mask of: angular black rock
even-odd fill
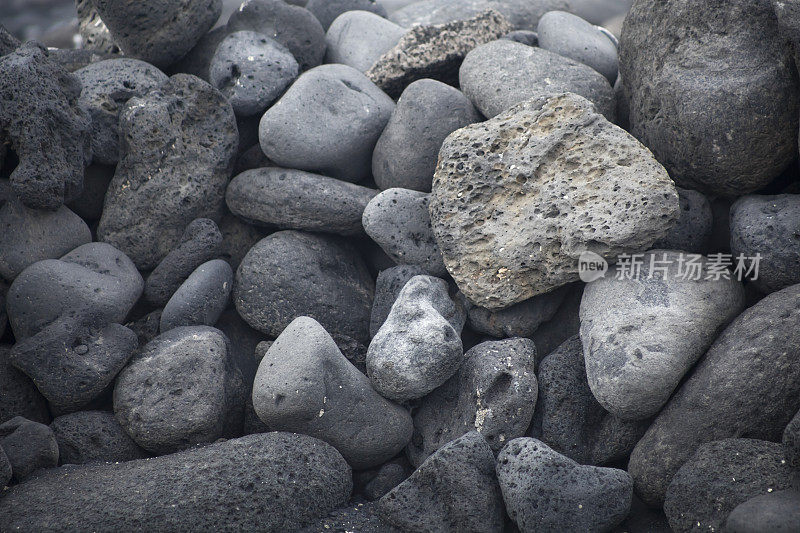
[[[293,231],[280,231],[263,239],[250,250],[237,269],[234,291],[234,301],[238,312],[250,326],[268,335],[278,336],[291,321],[300,316],[308,316],[315,319],[331,334],[344,334],[364,343],[368,343],[370,313],[374,289],[374,284],[361,257],[350,245],[334,237]]]
[[[147,453],[137,445],[125,432],[112,413],[107,411],[81,411],[61,416],[54,419],[50,426],[54,433],[59,449],[60,456],[59,460],[61,464],[83,464],[99,462],[120,462],[149,457]]]
[[[59,448],[53,432],[48,426],[18,416],[0,425],[0,445],[8,459],[13,473],[13,478],[18,481],[23,481],[38,469],[56,467],[59,459]]]
[[[25,205],[32,208],[53,210],[81,193],[84,168],[91,160],[91,140],[89,134],[91,119],[86,111],[80,107],[78,100],[81,90],[81,84],[77,77],[67,72],[48,57],[48,53],[42,46],[35,43],[28,43],[0,58],[0,139],[9,140],[20,161],[10,176],[12,190]]]
[[[286,433],[268,433],[249,436],[157,458],[123,463],[63,467],[9,490],[0,501],[0,529],[10,531],[18,528],[39,531],[83,530],[88,527],[100,531],[154,530],[169,531],[245,530],[291,531],[345,503],[349,497],[352,485],[350,468],[334,448],[314,438]],[[143,506],[143,494],[147,495],[147,504]]]

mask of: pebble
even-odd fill
[[[262,117],[259,130],[260,144],[267,157],[279,166],[315,172],[348,182],[360,182],[371,174],[372,151],[394,109],[394,102],[365,76],[357,70],[345,65],[322,65],[303,73],[279,100]]]
[[[365,343],[369,341],[369,324],[374,283],[362,259],[350,245],[334,237],[294,231],[279,231],[261,240],[251,249],[242,261],[236,273],[233,297],[238,313],[253,328],[276,338],[296,317],[306,316],[316,319],[330,334],[343,334]]]
[[[113,165],[119,162],[120,156],[119,117],[121,110],[131,97],[140,97],[165,82],[168,78],[165,74],[155,67],[143,61],[130,58],[120,58],[94,62],[74,72],[84,87],[77,102],[89,112],[92,121],[90,135],[94,163]]]
[[[615,82],[618,72],[618,62],[617,47],[614,41],[600,28],[589,23],[580,17],[576,15],[562,11],[550,11],[540,18],[537,26],[538,46],[551,52],[567,57],[591,67],[607,78],[611,86]]]
[[[470,302],[492,310],[503,309],[578,279],[577,266],[579,255],[586,250],[608,257],[643,251],[664,235],[679,216],[678,196],[669,175],[641,144],[623,130],[606,121],[586,99],[570,93],[533,98],[488,121],[457,130],[444,141],[434,179],[430,207],[433,232],[443,254],[445,266]]]
[[[507,40],[496,40],[476,48],[467,55],[459,70],[460,88],[484,116],[491,118],[505,112],[511,107],[535,97],[570,92],[585,98],[593,103],[597,111],[613,122],[615,118],[615,101],[612,87],[605,77],[590,67],[576,61],[541,48],[528,46]]]
[[[754,497],[764,495],[791,488],[791,467],[783,460],[781,444],[754,439],[732,438],[706,443],[678,470],[669,486],[664,505],[665,512],[674,531],[720,531],[728,515],[739,505]]]
[[[402,93],[392,114],[375,147],[372,159],[372,170],[376,184],[382,189],[401,188],[430,193],[432,180],[442,143],[449,134],[458,129],[480,121],[480,116],[472,104],[460,91],[441,82],[429,79],[423,79],[411,83]]]
[[[796,157],[800,88],[794,72],[792,54],[777,30],[775,15],[768,2],[753,3],[747,0],[698,5],[688,0],[674,0],[667,4],[652,0],[637,0],[628,15],[620,39],[620,73],[630,104],[630,131],[647,146],[665,166],[677,185],[714,195],[735,196],[758,190],[782,173]],[[681,46],[672,46],[677,38]]]
[[[728,516],[724,524],[724,531],[732,533],[758,533],[766,531],[781,532],[800,531],[800,491],[794,490],[773,491],[754,497],[736,506]]]
[[[220,248],[219,257],[227,261],[231,266],[234,271],[236,270],[247,253],[255,244],[265,237],[266,233],[261,229],[244,222],[229,212],[222,216],[219,226],[223,236],[223,240]]]
[[[407,410],[381,397],[372,387],[368,378],[360,372],[344,357],[334,341],[319,323],[309,317],[298,317],[284,330],[268,350],[260,364],[253,388],[253,406],[258,417],[270,428],[314,436],[334,446],[355,470],[378,466],[390,459],[403,449],[411,438],[412,422]]]
[[[508,514],[522,533],[545,530],[566,532],[605,531],[611,530],[625,519],[631,506],[632,484],[630,477],[625,471],[611,468],[583,466],[553,450],[540,441],[532,438],[519,438],[510,441],[497,457],[497,474]]]
[[[4,391],[0,399],[0,423],[3,423],[17,416],[23,417],[32,421],[48,424],[51,420],[45,399],[27,376],[11,365],[9,357],[11,346],[0,344],[0,390]]]
[[[408,281],[412,278],[419,275],[425,275],[426,273],[422,267],[414,265],[400,265],[383,270],[378,274],[375,287],[375,293],[370,316],[370,338],[374,337],[387,318],[395,302],[401,291]]]
[[[397,486],[407,479],[413,471],[406,461],[397,460],[386,463],[380,467],[376,474],[366,485],[363,491],[365,498],[370,501],[374,501],[380,499]]]
[[[429,274],[439,276],[448,275],[442,259],[442,255],[432,232],[429,211],[430,194],[406,189],[393,188],[382,192],[373,198],[367,205],[363,213],[362,221],[364,230],[396,263],[420,266]]]
[[[383,54],[366,73],[379,87],[392,97],[398,97],[408,85],[417,80],[431,78],[453,85],[458,85],[458,69],[466,55],[477,46],[499,38],[510,30],[511,26],[505,18],[494,10],[488,10],[468,19],[440,24],[412,26],[401,38],[395,47]]]
[[[200,79],[187,74],[177,74],[153,91],[142,97],[131,98],[120,113],[120,133],[123,140],[121,158],[106,195],[104,211],[97,230],[99,240],[114,245],[127,254],[140,269],[151,270],[179,243],[185,226],[194,219],[202,217],[218,220],[224,207],[224,195],[238,145],[237,129],[232,108],[221,93]]]
[[[681,270],[689,268],[683,262],[689,257],[677,252],[655,250],[643,254],[638,278],[628,279],[619,265],[604,277],[587,284],[583,294],[580,313],[581,325],[580,331],[589,385],[598,402],[608,411],[625,420],[642,420],[657,414],[666,403],[685,375],[708,349],[721,330],[745,309],[745,295],[743,285],[735,279],[714,279],[710,260],[704,256],[697,256],[701,279],[683,279]]]
[[[245,390],[240,371],[233,360],[228,339],[219,330],[204,326],[176,327],[162,334],[142,348],[117,378],[114,390],[114,413],[126,432],[145,450],[160,455],[186,449],[198,443],[210,443],[219,438],[238,435],[242,428]]]
[[[117,464],[102,464],[60,468],[9,490],[0,501],[0,526],[3,530],[28,529],[40,531],[79,530],[90,524],[98,530],[248,530],[291,531],[345,503],[351,492],[350,468],[334,448],[314,438],[286,433],[267,433],[252,435],[166,456]],[[147,505],[142,505],[143,492],[147,494]]]
[[[650,420],[634,421],[624,421],[607,412],[595,399],[587,381],[582,344],[579,336],[575,334],[541,361],[538,372],[539,397],[537,405],[538,431],[529,433],[556,451],[581,464],[604,465],[625,460],[649,426]]]
[[[261,226],[313,231],[338,234],[343,236],[362,235],[364,231],[361,223],[362,215],[367,205],[377,192],[372,189],[332,178],[297,170],[273,167],[248,170],[236,176],[228,186],[226,194],[227,205],[231,212],[247,222]]]
[[[672,250],[677,250],[699,254],[709,253],[713,224],[713,215],[710,202],[703,194],[697,191],[675,187],[678,193],[680,209],[678,221],[672,227],[666,236],[654,243],[653,248]]]
[[[800,282],[800,207],[800,195],[787,194],[772,196],[745,196],[738,199],[732,206],[730,212],[730,227],[731,253],[735,259],[741,255],[750,258],[760,255],[758,276],[751,281],[758,289],[765,293],[770,293]]]
[[[319,20],[326,32],[338,17],[348,11],[365,11],[373,13],[381,17],[386,17],[387,13],[381,3],[375,0],[308,0],[305,7]]]
[[[531,337],[536,331],[540,325],[552,319],[564,300],[569,289],[567,285],[546,293],[539,295],[504,309],[495,311],[477,306],[472,306],[468,313],[468,324],[473,331],[498,338],[521,337]]]
[[[299,5],[292,5],[281,0],[247,0],[231,15],[227,22],[227,32],[246,30],[254,31],[263,34],[285,46],[293,54],[302,72],[322,64],[326,48],[325,31],[319,21],[310,11]]]
[[[68,311],[83,313],[91,312],[98,322],[122,323],[142,293],[144,282],[132,262],[125,254],[108,244],[93,242],[78,247],[59,259],[50,259],[38,262],[25,269],[12,283],[7,296],[7,311],[14,334],[18,341],[34,335]]]
[[[106,411],[81,411],[75,413],[59,416],[50,424],[50,428],[54,433],[59,448],[60,456],[59,460],[61,464],[85,464],[101,462],[122,462],[149,457],[147,453],[137,445],[125,432],[113,413]]]
[[[375,388],[382,396],[400,402],[423,397],[444,383],[456,372],[463,361],[463,349],[460,334],[465,321],[464,309],[449,297],[447,282],[431,276],[416,276],[409,281],[401,291],[387,318],[369,345],[367,355],[367,373]]]
[[[181,285],[197,267],[217,256],[221,248],[223,236],[217,224],[212,220],[204,218],[198,218],[189,223],[186,227],[178,245],[165,256],[153,270],[148,277],[145,285],[144,296],[148,303],[155,306],[164,306]]]
[[[406,453],[413,465],[419,465],[447,443],[471,431],[476,431],[485,437],[493,451],[499,452],[507,442],[515,438],[524,436],[530,424],[537,401],[537,382],[535,372],[536,348],[532,340],[517,338],[478,344],[467,352],[459,369],[447,382],[422,399],[414,414],[414,435]]]
[[[394,526],[406,531],[432,532],[443,531],[503,532],[504,517],[503,504],[495,472],[495,459],[491,449],[483,436],[473,431],[447,444],[426,460],[410,477],[379,500],[377,510],[379,516]]]
[[[0,424],[0,448],[4,451],[12,470],[13,478],[19,482],[29,478],[36,470],[58,466],[59,450],[53,431],[46,425],[18,416]]]
[[[92,0],[94,7],[107,27],[114,41],[125,55],[143,60],[160,68],[166,67],[174,63],[184,56],[215,23],[220,16],[222,5],[221,0],[189,0],[177,3],[166,0]]]
[[[53,211],[48,211],[28,208],[13,196],[0,207],[0,276],[10,282],[27,267],[41,260],[59,258],[79,246],[91,242],[92,238],[90,229],[82,219],[64,205]]]
[[[54,210],[80,194],[84,170],[91,158],[90,115],[78,104],[82,87],[79,79],[66,71],[50,58],[47,50],[37,43],[29,42],[0,57],[0,137],[10,140],[20,162],[10,173],[10,188],[23,204],[30,208]],[[43,151],[41,143],[47,139],[47,149]]]
[[[250,31],[237,31],[224,38],[217,47],[209,67],[209,81],[215,87],[228,99],[236,115],[249,116],[261,113],[277,99],[299,74],[299,65],[288,49],[281,44],[263,34]]]
[[[336,18],[327,30],[326,37],[327,48],[325,59],[327,63],[338,63],[347,65],[365,73],[385,53],[394,47],[407,30],[372,12],[356,10],[343,13]]]
[[[99,396],[108,388],[136,350],[138,343],[136,333],[117,323],[106,323],[103,316],[98,316],[91,311],[86,314],[67,311],[34,335],[16,343],[10,353],[9,359],[14,366],[29,376],[54,410],[71,412],[78,410]]]
[[[654,421],[631,455],[629,471],[635,482],[637,494],[648,504],[660,504],[674,475],[701,445],[710,440],[745,435],[755,438],[777,441],[794,414],[800,409],[800,362],[794,349],[800,341],[797,337],[800,330],[800,285],[794,285],[766,297],[739,315],[721,334]]]
[[[233,285],[233,271],[228,263],[220,259],[215,259],[199,266],[174,293],[164,308],[160,320],[160,329],[162,333],[174,328],[182,326],[214,326],[227,305]]]

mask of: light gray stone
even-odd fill
[[[392,49],[407,30],[372,12],[355,10],[343,13],[336,18],[327,30],[326,37],[327,49],[325,58],[327,63],[338,63],[347,65],[365,73],[384,53]]]

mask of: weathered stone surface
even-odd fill
[[[496,40],[476,48],[467,55],[459,70],[459,79],[461,90],[486,117],[494,117],[516,105],[538,96],[571,92],[590,100],[609,121],[615,120],[615,103],[613,90],[607,79],[590,67],[571,59],[537,47],[532,47],[507,40]]]
[[[408,479],[396,487],[380,500],[377,507],[378,513],[383,519],[405,531],[428,533],[449,531],[498,532],[503,530],[504,515],[501,494],[495,473],[495,459],[490,447],[482,435],[476,432],[470,432],[441,448],[418,468]]]
[[[695,256],[700,271],[695,280],[692,273],[685,280],[687,255],[678,252],[655,250],[643,254],[638,276],[630,280],[619,266],[586,286],[581,305],[581,335],[589,385],[595,397],[604,408],[622,419],[639,420],[655,415],[668,400],[683,377],[706,351],[722,329],[745,308],[745,295],[742,283],[733,278],[714,279],[706,256]]]
[[[627,516],[631,504],[632,486],[630,477],[624,470],[581,465],[551,449],[543,443],[533,438],[512,439],[497,457],[497,472],[507,512],[523,533],[542,531],[578,532],[611,530]]]
[[[700,531],[720,531],[728,514],[738,505],[756,496],[764,495],[791,487],[791,467],[784,461],[780,444],[752,439],[725,439],[704,444],[676,473],[666,494],[664,509],[673,530],[677,532]]]
[[[376,282],[375,295],[372,307],[370,321],[370,337],[374,337],[382,326],[389,314],[393,305],[404,286],[410,279],[418,275],[426,275],[425,270],[418,266],[408,265],[400,265],[383,270],[379,273]]]
[[[631,455],[629,471],[635,482],[637,494],[649,504],[660,504],[675,473],[704,442],[743,435],[759,439],[777,441],[794,414],[800,406],[800,285],[795,285],[769,295],[737,317],[718,338],[687,379],[656,418]]]
[[[703,254],[709,252],[709,246],[711,239],[713,223],[713,216],[710,202],[703,194],[697,191],[676,187],[679,196],[680,212],[678,220],[674,226],[670,229],[666,236],[654,243],[653,248],[673,250]]]
[[[384,53],[392,49],[407,30],[384,18],[369,11],[354,10],[343,13],[336,18],[327,30],[326,37],[327,48],[326,53],[326,62],[344,64],[352,67],[362,72],[366,72]]]
[[[434,180],[430,208],[434,235],[443,253],[445,265],[466,297],[475,304],[492,310],[505,308],[578,279],[577,268],[579,255],[588,250],[610,259],[624,253],[641,252],[665,235],[678,216],[678,195],[666,171],[654,160],[647,149],[621,129],[605,120],[586,99],[570,94],[533,98],[486,122],[469,126],[451,134],[444,142]]]
[[[76,7],[79,26],[79,32],[82,39],[81,45],[83,49],[87,49],[103,53],[120,53],[119,47],[114,42],[108,29],[93,4],[92,0],[76,0]]]
[[[61,464],[84,464],[96,462],[119,462],[145,458],[149,455],[133,441],[124,431],[122,427],[110,411],[80,411],[55,418],[50,426],[55,435],[59,450],[59,460]]]
[[[477,431],[483,435],[493,450],[497,452],[510,440],[524,435],[531,421],[536,404],[538,390],[535,372],[536,348],[532,340],[516,338],[499,341],[490,341],[474,346],[464,356],[464,361],[455,375],[423,399],[414,412],[414,436],[406,452],[413,465],[418,466],[437,450],[449,442],[471,431]]]
[[[440,24],[468,19],[488,9],[493,9],[498,11],[510,21],[514,29],[535,29],[539,18],[548,11],[567,8],[569,3],[565,0],[423,0],[411,4],[393,13],[389,18],[399,24],[409,27],[415,24]]]
[[[786,427],[783,434],[782,441],[785,451],[786,458],[793,467],[800,468],[800,410]]]
[[[411,417],[406,409],[384,399],[373,389],[369,379],[347,360],[331,337],[317,321],[307,317],[299,317],[288,326],[270,347],[260,364],[253,388],[253,406],[257,415],[269,427],[275,430],[288,431],[310,435],[329,443],[337,449],[353,468],[360,469],[375,467],[389,460],[404,448],[411,438],[412,430]]]
[[[199,266],[174,293],[164,308],[160,320],[160,332],[165,332],[175,327],[201,325],[214,326],[227,305],[233,285],[233,271],[228,263],[220,259],[215,259]]]
[[[757,190],[779,175],[797,155],[797,135],[800,112],[800,89],[790,50],[779,34],[775,15],[768,1],[739,0],[698,3],[692,0],[636,0],[628,14],[620,40],[620,73],[630,104],[630,127],[633,134],[650,148],[678,185],[718,195],[736,196]]]
[[[382,17],[386,17],[386,11],[382,5],[376,0],[308,0],[306,7],[320,22],[323,28],[327,31],[334,21],[341,15],[349,11],[355,10],[372,12]]]
[[[50,415],[44,398],[29,378],[10,364],[9,357],[11,346],[0,345],[0,389],[4,393],[0,397],[0,424],[17,416],[21,416],[35,422],[50,423]]]
[[[237,127],[231,106],[222,94],[205,82],[191,75],[177,74],[143,97],[132,97],[120,114],[121,158],[106,196],[103,214],[98,227],[98,238],[117,247],[130,256],[139,269],[152,269],[177,245],[187,224],[200,216],[218,220],[224,207],[224,194],[238,145]]]
[[[249,436],[157,458],[123,463],[60,468],[12,489],[0,501],[0,526],[3,530],[62,531],[66,529],[83,530],[90,524],[95,530],[168,530],[173,531],[244,530],[291,531],[345,503],[349,497],[352,485],[350,468],[334,448],[314,438],[286,433],[268,433]],[[147,505],[143,505],[143,494],[147,494]]]
[[[741,533],[782,532],[800,531],[800,491],[794,490],[786,490],[782,491],[775,491],[754,497],[736,506],[726,519],[723,530],[729,533]]]
[[[18,416],[0,424],[0,447],[4,452],[10,464],[14,480],[23,481],[36,471],[40,469],[58,466],[59,454],[59,448],[53,432],[48,426]]]
[[[429,78],[452,84],[457,82],[459,66],[469,52],[478,46],[498,38],[513,29],[505,17],[496,11],[490,9],[466,20],[455,21],[441,24],[414,26],[400,38],[395,47],[384,53],[367,71],[367,76],[390,96],[399,96],[408,85],[414,81]]]
[[[531,337],[541,324],[553,318],[556,312],[566,297],[569,288],[565,286],[544,294],[539,295],[502,310],[494,311],[478,306],[472,306],[468,313],[468,325],[474,331],[498,338],[519,337]]]

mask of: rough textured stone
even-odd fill
[[[362,469],[380,465],[393,457],[404,448],[411,438],[412,428],[411,417],[405,409],[384,399],[375,392],[368,378],[356,369],[342,354],[329,334],[313,318],[299,317],[288,326],[270,347],[260,364],[253,388],[253,406],[260,419],[271,429],[307,434],[328,442],[337,449],[353,468]]]
[[[718,195],[734,196],[757,190],[779,175],[796,156],[800,92],[791,52],[779,34],[775,16],[768,1],[733,0],[698,3],[692,0],[636,0],[629,13],[620,40],[620,72],[630,105],[630,132],[650,148],[678,185]]]
[[[381,17],[386,17],[387,13],[383,6],[377,0],[309,0],[305,6],[320,22],[323,28],[327,31],[334,21],[342,14],[346,12],[355,10],[372,12]]]
[[[325,31],[316,16],[299,5],[291,5],[281,0],[248,0],[240,5],[227,21],[227,32],[249,30],[261,33],[284,45],[296,59],[302,72],[322,63],[326,48]]]
[[[9,358],[11,346],[0,345],[0,390],[4,391],[0,399],[0,424],[17,416],[21,416],[32,421],[43,423],[50,423],[50,418],[45,399],[28,377],[11,365]]]
[[[91,143],[89,133],[91,118],[78,102],[81,91],[81,84],[77,77],[67,72],[51,59],[43,47],[35,43],[27,43],[0,58],[0,138],[10,142],[20,162],[10,175],[11,190],[25,205],[32,208],[53,210],[80,194],[84,169],[91,159]]]
[[[43,468],[50,468],[58,465],[59,455],[59,448],[52,430],[46,425],[17,416],[0,425],[0,447],[4,452],[10,464],[14,480],[23,481],[36,471]]]
[[[537,26],[538,46],[552,52],[578,61],[593,68],[607,78],[613,86],[618,73],[617,44],[600,28],[589,23],[580,17],[564,11],[551,11],[541,17]]]
[[[433,175],[435,171],[440,148],[447,135],[460,128],[480,121],[479,115],[467,98],[458,90],[435,80],[423,79],[412,83],[404,90],[388,123],[376,144],[372,159],[372,170],[376,184],[382,189],[399,188],[430,192]]]
[[[153,91],[142,97],[131,98],[120,114],[121,159],[107,193],[103,214],[98,227],[98,238],[121,249],[142,269],[152,269],[178,244],[186,224],[199,217],[219,219],[224,207],[224,194],[238,144],[237,129],[233,112],[225,97],[208,84],[191,75],[177,74]]]
[[[678,532],[695,531],[720,531],[727,516],[738,505],[754,497],[791,487],[791,469],[783,459],[781,446],[777,443],[748,439],[725,439],[704,444],[676,473],[666,494],[664,509],[673,530]]]
[[[259,129],[260,144],[267,157],[280,166],[316,172],[347,181],[356,182],[370,176],[372,151],[394,108],[394,102],[361,73],[345,65],[321,65],[302,74],[280,99],[262,117]]]
[[[233,360],[228,340],[218,329],[202,326],[176,328],[162,334],[142,348],[118,377],[114,390],[114,412],[124,429],[142,448],[157,454],[169,453],[188,448],[195,444],[212,442],[218,438],[239,434],[242,428],[245,391],[241,373]]]
[[[263,34],[246,30],[232,33],[223,39],[217,47],[209,67],[209,82],[214,86],[228,99],[237,115],[249,116],[261,113],[277,99],[299,74],[299,67],[297,62],[288,49],[281,44]]]
[[[629,471],[635,482],[637,493],[646,503],[655,504],[662,502],[670,481],[678,470],[704,442],[735,436],[743,436],[776,441],[793,415],[800,407],[800,357],[798,353],[800,326],[800,285],[795,285],[766,297],[737,317],[717,339],[704,357],[654,421],[631,455]]]
[[[108,387],[136,350],[138,342],[136,333],[119,324],[108,324],[91,311],[84,315],[67,312],[32,336],[18,342],[10,352],[10,360],[13,365],[29,376],[53,408],[63,411],[74,411],[84,406],[97,397]]]
[[[352,67],[362,72],[366,72],[382,55],[394,47],[407,30],[371,12],[356,10],[346,12],[338,16],[329,27],[326,34],[326,62],[344,64]]]
[[[800,203],[800,195],[778,195],[776,196],[747,196],[739,199],[731,206],[730,217],[731,252],[735,258],[742,254],[746,257],[754,257],[760,253],[758,277],[751,282],[766,294],[800,282]]]
[[[793,531],[800,531],[800,493],[796,490],[786,490],[773,492],[754,497],[736,506],[728,516],[724,524],[724,531],[731,533],[759,533],[767,531],[777,533],[789,533]]]
[[[581,464],[603,465],[622,460],[628,456],[649,425],[649,420],[625,422],[607,412],[597,401],[589,388],[580,337],[575,334],[541,361],[538,374],[539,395],[536,415],[539,420],[533,424],[539,427],[529,435],[539,439],[556,451]]]
[[[539,18],[548,11],[567,8],[569,2],[562,0],[426,0],[413,3],[392,14],[391,19],[404,26],[410,26],[414,24],[440,24],[455,21],[468,19],[488,9],[495,9],[505,16],[511,23],[514,29],[535,29]]]
[[[13,196],[0,207],[0,276],[10,282],[27,267],[38,261],[58,258],[79,246],[91,242],[91,232],[85,222],[67,207],[61,206],[55,211],[46,211],[27,208]]]
[[[13,476],[11,463],[2,448],[0,446],[0,490],[6,487],[11,480]]]
[[[708,252],[712,233],[713,217],[710,202],[703,194],[697,191],[676,187],[679,196],[680,212],[678,220],[665,237],[655,242],[653,247],[658,248],[704,254]]]
[[[347,235],[363,234],[361,219],[367,204],[377,194],[375,190],[328,177],[301,171],[274,167],[248,170],[235,177],[228,186],[226,193],[226,202],[232,213],[253,224],[284,229],[297,229]]]
[[[396,263],[421,266],[428,274],[439,276],[447,276],[447,271],[442,260],[442,256],[432,232],[429,211],[429,203],[430,195],[422,192],[405,189],[393,188],[380,193],[371,200],[363,212],[362,222],[365,231]]]
[[[172,296],[163,310],[160,321],[160,329],[162,333],[179,326],[189,326],[200,325],[213,326],[217,321],[227,305],[233,284],[233,271],[228,263],[220,259],[215,259],[199,266],[178,289]]]
[[[180,286],[198,266],[216,257],[221,247],[223,236],[215,222],[209,219],[201,218],[192,221],[186,227],[178,245],[164,257],[147,278],[143,296],[151,304],[157,306],[164,306]]]
[[[406,460],[395,460],[384,464],[379,469],[375,475],[365,486],[363,490],[364,497],[370,501],[374,501],[383,497],[395,487],[407,479],[413,470]]]
[[[474,331],[498,338],[519,337],[531,337],[540,324],[552,319],[567,294],[569,288],[565,286],[529,299],[502,310],[494,311],[478,306],[472,306],[468,313],[468,325]]]
[[[312,437],[282,433],[268,433],[249,436],[153,459],[77,467],[64,467],[8,491],[0,502],[0,526],[3,530],[28,529],[39,531],[80,530],[90,524],[96,530],[249,530],[290,531],[346,502],[351,490],[350,468],[334,448]],[[142,505],[143,492],[147,492],[147,505]]]
[[[623,470],[590,466],[583,466],[556,452],[538,440],[531,438],[521,438],[510,441],[497,457],[497,473],[507,511],[522,533],[545,530],[566,532],[607,531],[622,522],[627,515],[631,505],[632,487],[630,476]]]
[[[98,462],[120,462],[144,458],[148,456],[125,432],[112,413],[107,411],[81,411],[55,418],[50,426],[54,433],[58,444],[61,464],[84,464]]]
[[[609,259],[624,253],[644,251],[656,240],[663,237],[679,215],[678,197],[670,177],[644,147],[623,130],[605,120],[586,99],[570,94],[533,98],[486,122],[463,128],[451,134],[444,142],[434,180],[430,208],[434,235],[443,253],[445,265],[466,297],[475,304],[491,309],[502,309],[576,280],[578,259],[582,252],[589,250]]]
[[[670,251],[656,250],[643,254],[638,276],[628,280],[620,266],[609,271],[605,276],[586,285],[581,305],[581,336],[589,385],[595,397],[604,408],[619,417],[628,420],[645,419],[658,413],[683,378],[714,341],[720,331],[745,308],[745,297],[743,285],[734,278],[715,278],[706,256],[694,256],[701,272],[685,279],[687,255]]]
[[[372,306],[370,321],[370,337],[374,337],[382,326],[389,314],[393,305],[404,286],[410,279],[418,275],[426,275],[425,270],[418,266],[410,265],[400,265],[381,271],[378,275],[376,282],[375,294]]]
[[[476,432],[470,432],[441,448],[415,471],[410,477],[379,500],[377,510],[379,515],[388,522],[404,531],[431,532],[450,531],[499,532],[503,530],[504,515],[501,494],[495,474],[495,459],[490,447],[482,435]]]
[[[532,418],[537,399],[537,384],[535,372],[536,348],[530,339],[509,339],[482,343],[470,349],[464,356],[464,361],[456,374],[441,386],[424,398],[414,412],[414,436],[407,452],[412,464],[419,465],[437,450],[449,442],[470,431],[477,431],[484,436],[493,450],[497,453],[509,440],[524,436]]]
[[[117,163],[120,157],[119,120],[120,111],[129,99],[135,96],[140,97],[165,82],[168,78],[164,73],[146,62],[129,58],[119,58],[92,63],[76,71],[75,74],[81,82],[83,87],[78,103],[88,111],[92,119],[91,130],[91,141],[94,163],[113,165]]]
[[[219,227],[223,235],[223,239],[219,255],[223,259],[227,261],[235,271],[249,250],[265,236],[266,232],[252,225],[243,222],[238,218],[227,211],[220,222]]]
[[[176,3],[168,0],[92,0],[94,6],[116,42],[125,55],[142,59],[160,68],[168,66],[183,57],[214,24],[220,16],[222,5],[221,0],[189,0]]]
[[[469,52],[478,46],[498,38],[511,30],[511,24],[495,10],[488,10],[466,20],[456,21],[441,24],[414,26],[405,34],[393,48],[385,52],[367,71],[367,76],[392,97],[400,95],[407,86],[414,81],[429,78],[456,85],[459,66]]]
[[[590,100],[609,121],[615,120],[615,103],[613,90],[607,79],[589,66],[538,47],[532,47],[507,40],[496,40],[478,47],[469,53],[460,67],[459,76],[461,90],[486,117],[494,117],[516,105],[538,96],[571,92]]]
[[[422,397],[441,385],[457,371],[463,360],[463,348],[460,335],[465,319],[464,309],[449,297],[447,283],[441,279],[429,276],[416,276],[409,281],[401,291],[386,320],[370,343],[366,359],[368,375],[376,390],[385,397],[399,402]]]
[[[345,243],[332,237],[293,231],[281,231],[264,238],[249,251],[237,270],[234,291],[234,300],[238,312],[250,326],[271,336],[278,336],[297,316],[308,316],[315,319],[331,334],[344,334],[362,342],[368,342],[369,321],[374,285],[363,261],[354,249]]]
[[[92,242],[78,247],[60,259],[39,261],[26,269],[14,280],[8,292],[7,305],[9,320],[18,341],[37,333],[67,311],[91,312],[99,323],[106,322],[122,323],[142,292],[144,283],[134,264],[126,255],[108,244]]]
[[[783,434],[782,441],[785,451],[785,455],[790,464],[796,468],[800,468],[800,410],[786,427]]]

